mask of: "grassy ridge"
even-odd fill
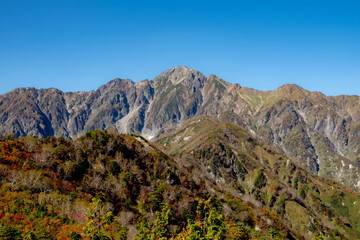
[[[164,146],[165,151],[176,158],[183,165],[197,166],[192,170],[194,175],[201,173],[220,188],[225,190],[240,198],[266,210],[277,214],[288,228],[299,234],[298,238],[310,238],[321,232],[331,239],[356,239],[360,237],[359,226],[359,214],[360,206],[358,202],[359,194],[328,179],[319,177],[301,167],[290,159],[282,152],[253,137],[242,129],[231,124],[217,122],[208,118],[200,117],[191,119],[180,128],[169,134],[160,138],[157,143]]]

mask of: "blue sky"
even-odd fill
[[[165,70],[178,65],[183,65],[197,69],[206,75],[215,74],[227,81],[262,90],[275,89],[285,83],[295,83],[309,90],[323,92],[328,95],[353,94],[360,96],[360,1],[305,0],[279,1],[260,0],[234,1],[206,1],[188,0],[144,1],[38,0],[0,0],[0,95],[15,88],[33,86],[37,88],[55,87],[63,91],[92,90],[116,77],[129,78],[135,81],[153,78]]]

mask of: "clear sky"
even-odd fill
[[[352,94],[360,95],[360,0],[338,0],[262,0],[230,1],[166,0],[162,1],[62,0],[0,0],[0,95],[18,87],[29,87],[44,88],[55,87],[63,91],[92,90],[116,77],[135,80],[152,79],[163,71],[178,65],[184,65],[198,70],[206,75],[215,74],[227,81],[261,90],[275,89],[285,83],[295,83],[309,90],[323,92],[328,95]]]

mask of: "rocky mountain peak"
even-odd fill
[[[133,84],[132,80],[128,79],[124,79],[116,78],[107,83],[101,86],[100,88],[107,88],[118,87],[122,88],[120,87],[125,87],[130,85],[134,85]]]
[[[185,66],[179,65],[180,66],[176,66],[170,69],[169,71],[174,72],[182,72],[190,70],[191,68]]]
[[[17,88],[3,95],[14,94],[21,94],[27,92],[36,91],[38,90],[33,87],[25,87],[23,88]]]
[[[274,91],[277,92],[281,96],[288,99],[301,99],[310,94],[310,92],[295,84],[285,84],[283,85]]]
[[[283,85],[277,89],[277,91],[281,91],[282,92],[291,94],[296,93],[301,93],[306,94],[310,92],[306,90],[298,85],[294,84],[285,84]]]
[[[224,84],[228,83],[219,77],[213,74],[211,74],[208,79],[208,81],[212,82],[210,81],[216,81]]]
[[[169,70],[165,71],[159,75],[159,76],[154,79],[155,83],[160,81],[162,85],[166,81],[167,85],[172,84],[178,84],[183,83],[186,85],[193,85],[194,82],[198,82],[200,83],[195,85],[200,85],[202,86],[206,80],[206,77],[200,72],[194,69],[183,66],[179,66],[172,68]]]
[[[285,84],[281,86],[276,90],[291,92],[290,93],[295,91],[306,92],[307,92],[306,90],[299,86],[295,84]]]

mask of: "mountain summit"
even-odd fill
[[[263,92],[227,82],[214,75],[207,77],[197,70],[179,65],[162,73],[153,80],[146,80],[135,83],[127,79],[115,79],[93,91],[87,92],[65,92],[55,89],[45,89],[25,88],[17,89],[0,96],[0,135],[13,133],[17,136],[32,135],[38,137],[54,136],[72,139],[94,129],[106,129],[118,132],[140,134],[149,139],[155,139],[179,126],[187,120],[196,116],[206,116],[221,122],[227,122],[238,125],[255,136],[274,145],[302,165],[316,174],[331,177],[349,186],[360,188],[360,151],[358,147],[360,143],[360,98],[356,96],[346,96],[328,97],[318,92],[310,92],[296,85],[289,84],[272,91]]]

